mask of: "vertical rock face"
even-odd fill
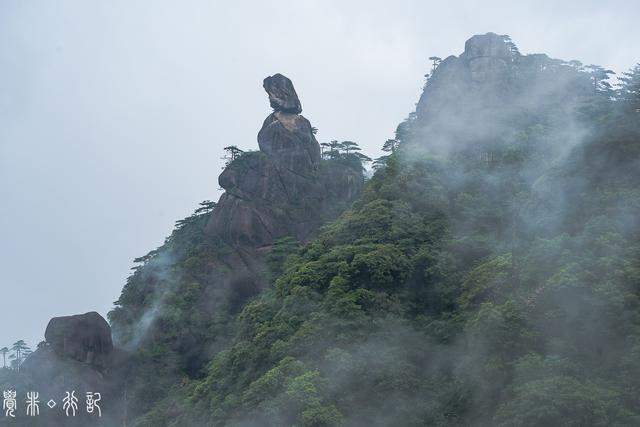
[[[509,69],[516,60],[519,54],[510,48],[507,36],[503,36],[492,33],[474,36],[465,43],[465,50],[459,57],[450,56],[441,63],[430,78],[417,106],[416,112],[420,119],[427,120],[432,118],[440,121],[445,114],[455,118],[456,112],[449,109],[460,109],[461,104],[477,111],[489,106],[498,105],[503,102],[509,81],[508,77]]]
[[[228,165],[219,178],[219,184],[225,190],[206,227],[206,232],[222,237],[227,242],[239,247],[256,247],[269,246],[275,239],[288,235],[303,241],[325,221],[329,218],[333,207],[348,202],[357,196],[363,184],[362,171],[346,166],[328,173],[322,167],[320,148],[309,121],[301,115],[301,104],[291,81],[280,73],[265,79],[263,84],[274,112],[266,118],[257,136],[259,151],[246,153]],[[340,186],[330,184],[341,181]]]
[[[500,81],[508,70],[510,64],[514,61],[517,56],[516,52],[512,51],[506,41],[505,36],[500,36],[493,33],[489,33],[484,35],[478,35],[474,36],[465,43],[465,51],[460,58],[468,64],[471,81],[480,84],[495,80]]]
[[[416,126],[426,134],[423,140],[433,145],[449,148],[462,145],[467,141],[494,141],[501,138],[504,130],[510,128],[520,117],[542,115],[561,104],[570,107],[580,93],[586,94],[591,91],[589,77],[571,68],[570,64],[538,54],[530,55],[521,55],[508,36],[491,33],[475,35],[466,42],[464,52],[459,56],[450,56],[443,60],[429,77],[416,108]]]
[[[290,171],[304,175],[309,176],[317,170],[320,159],[320,148],[312,132],[312,128],[308,120],[299,114],[292,114],[276,111],[266,118],[261,129],[258,134],[258,143],[261,151],[266,154],[281,167]]]

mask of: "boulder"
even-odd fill
[[[52,318],[49,322],[45,332],[45,340],[54,352],[61,357],[75,360],[99,367],[105,367],[113,350],[113,346],[110,326],[102,316],[94,311],[84,314]]]
[[[279,73],[265,78],[262,85],[268,94],[271,107],[276,111],[279,111],[287,113],[298,114],[302,112],[302,107],[292,83],[290,79]]]
[[[507,43],[508,37],[504,35],[499,35],[491,32],[481,35],[475,35],[465,42],[465,50],[461,57],[467,60],[471,60],[479,58],[488,57],[508,59],[515,55]]]

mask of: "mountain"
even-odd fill
[[[278,273],[284,257],[314,236],[322,225],[334,219],[358,197],[364,185],[362,156],[337,150],[323,156],[310,122],[301,115],[302,107],[292,82],[280,73],[263,80],[273,111],[266,119],[258,134],[259,150],[243,152],[236,147],[227,147],[231,157],[219,178],[219,184],[225,191],[217,203],[206,201],[189,217],[177,222],[175,230],[161,247],[136,260],[137,264],[113,310],[109,314],[110,326],[97,312],[51,319],[45,335],[46,340],[23,364],[18,381],[21,385],[40,384],[45,395],[61,396],[72,386],[79,390],[101,390],[107,419],[101,422],[118,424],[144,413],[159,400],[170,397],[171,388],[189,378],[198,378],[207,362],[226,346],[233,333],[233,319],[247,301],[264,290]],[[85,416],[78,423],[90,423],[92,419]],[[65,418],[50,421],[64,424]]]
[[[609,70],[537,54],[523,55],[508,36],[489,33],[469,38],[462,54],[435,61],[415,110],[398,126],[395,139],[384,144],[388,154],[377,160],[375,173],[365,184],[360,155],[334,150],[322,153],[291,81],[278,73],[263,82],[273,109],[258,135],[259,151],[242,153],[229,146],[232,159],[218,180],[225,192],[217,203],[205,202],[193,215],[181,221],[163,246],[140,258],[109,318],[117,359],[90,367],[112,383],[114,411],[132,426],[389,426],[460,425],[488,426],[587,425],[637,425],[640,421],[640,211],[640,65],[625,75],[616,89],[609,82]],[[109,349],[100,320],[95,320],[95,334],[85,343]],[[69,320],[54,322],[58,331],[32,358],[52,349]],[[62,355],[62,359],[91,365],[85,348]]]
[[[159,406],[143,420],[150,424],[258,426],[586,425],[634,425],[638,423],[638,293],[639,121],[634,102],[623,102],[622,92],[638,94],[626,86],[616,91],[608,85],[606,70],[536,54],[523,56],[509,38],[491,33],[470,38],[462,55],[442,60],[428,77],[416,110],[398,127],[395,144],[352,208],[286,261],[283,272],[270,288],[242,308],[232,342],[209,363],[206,376],[182,387],[167,423],[168,412]]]

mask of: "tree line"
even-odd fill
[[[0,355],[2,355],[3,366],[1,367],[4,369],[13,369],[17,370],[28,356],[32,354],[33,352],[24,340],[18,340],[9,347],[0,348]]]

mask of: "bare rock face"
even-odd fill
[[[45,331],[45,340],[57,355],[100,367],[106,366],[113,350],[113,346],[110,327],[104,318],[96,312],[90,312],[85,314],[52,318]]]
[[[302,111],[302,107],[292,83],[290,79],[279,73],[264,79],[263,86],[268,94],[271,107],[276,111],[294,114],[300,114]]]
[[[220,237],[237,248],[266,248],[280,237],[291,236],[303,241],[325,221],[330,217],[329,210],[355,198],[364,184],[362,172],[348,167],[334,168],[329,175],[321,167],[321,152],[310,122],[300,114],[301,110],[300,102],[291,81],[280,73],[264,79],[264,87],[275,111],[266,118],[257,136],[259,151],[245,153],[228,165],[219,178],[219,184],[225,190],[207,224],[206,232]]]
[[[416,108],[414,131],[421,134],[421,145],[445,155],[453,151],[476,151],[478,155],[489,152],[509,138],[507,130],[523,117],[531,116],[542,117],[558,105],[565,105],[567,110],[578,103],[578,96],[589,93],[588,78],[584,73],[573,72],[567,63],[538,54],[522,55],[508,36],[491,33],[472,36],[465,44],[465,51],[460,56],[450,56],[443,60],[429,77]]]
[[[513,57],[514,53],[506,42],[506,36],[493,33],[489,33],[482,35],[475,35],[465,42],[465,52],[460,56],[470,60],[485,57],[502,58],[506,60]]]
[[[308,175],[317,169],[320,159],[320,147],[312,132],[312,128],[308,120],[301,115],[285,113],[276,111],[266,119],[258,135],[258,143],[261,151],[270,156],[281,166],[294,172]]]

